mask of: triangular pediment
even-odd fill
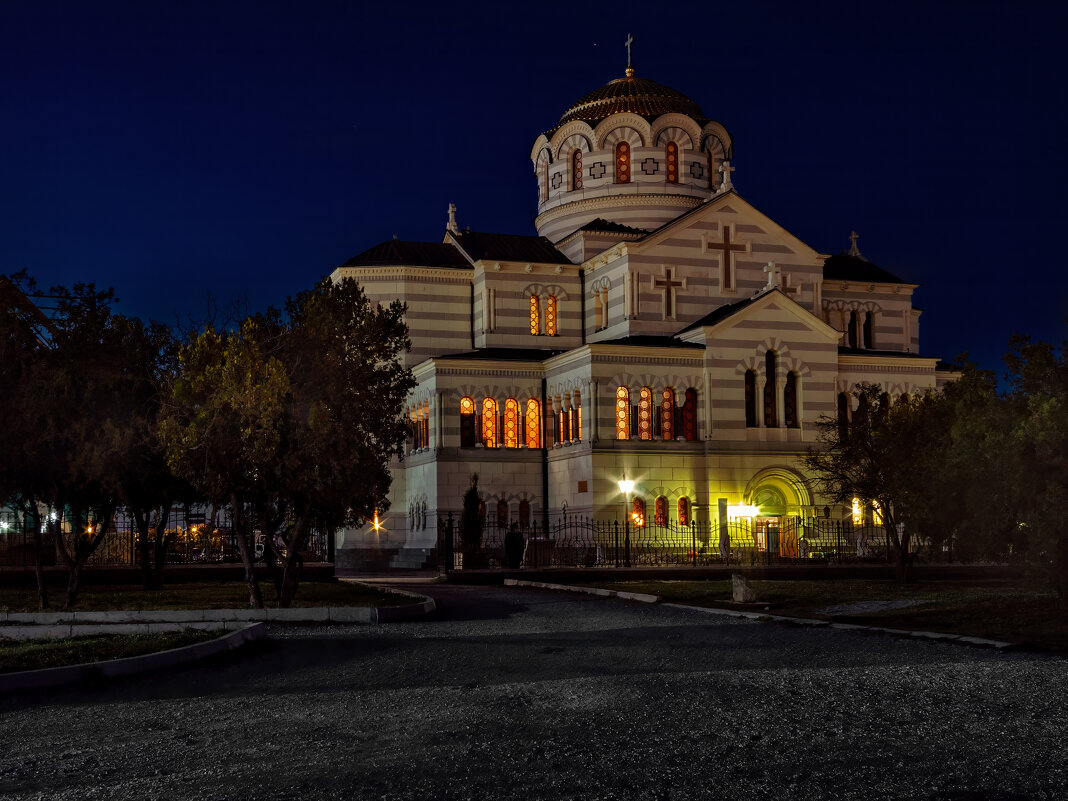
[[[722,307],[687,327],[676,336],[683,341],[705,343],[717,338],[730,338],[733,332],[744,330],[756,337],[776,328],[775,322],[783,323],[783,327],[795,332],[792,337],[807,331],[809,338],[825,341],[829,344],[838,344],[842,334],[787,296],[776,287],[744,301]]]

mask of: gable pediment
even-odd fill
[[[780,289],[775,288],[741,302],[722,307],[678,333],[678,337],[684,341],[705,343],[718,338],[741,339],[747,338],[760,339],[768,333],[778,331],[793,338],[798,337],[837,346],[842,334],[788,297]]]

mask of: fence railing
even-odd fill
[[[194,507],[174,509],[168,517],[165,533],[173,537],[164,559],[169,564],[201,564],[240,563],[241,559],[236,536],[232,531],[230,519],[225,508]],[[104,539],[89,558],[87,565],[139,565],[141,558],[141,545],[133,516],[120,509],[115,516]],[[35,563],[33,532],[29,530],[29,522],[21,515],[4,506],[0,511],[0,567],[30,567]],[[324,562],[330,559],[329,539],[327,534],[313,530],[303,554],[305,562]],[[56,556],[54,544],[46,525],[42,562],[46,565],[55,564]],[[254,546],[256,558],[261,560],[265,546],[263,535],[257,534]],[[67,537],[73,536],[70,523],[65,519],[55,520]],[[151,529],[148,544],[154,546],[155,531]]]
[[[483,524],[481,546],[476,552],[464,546],[458,514],[439,515],[439,565],[444,568],[463,569],[465,558],[470,566],[495,568],[509,565],[505,537],[511,525],[516,526],[524,538],[521,565],[527,567],[606,567],[734,565],[859,561],[886,562],[890,553],[890,542],[883,526],[855,526],[851,520],[785,517],[776,526],[750,519],[733,520],[724,525],[706,521],[686,525],[649,523],[638,527],[631,522],[596,520],[575,515],[555,515],[547,526],[534,520],[526,526],[501,522],[488,514]],[[921,541],[913,538],[909,551],[933,558],[937,556]]]

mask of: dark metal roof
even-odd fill
[[[846,280],[873,283],[890,283],[901,284],[908,283],[861,257],[853,256],[845,252],[828,257],[824,263],[823,280]]]
[[[705,316],[687,326],[679,332],[679,334],[699,328],[712,325],[726,318],[743,309],[752,303],[765,293],[761,293],[742,301],[721,306]]]
[[[442,355],[434,358],[444,360],[474,360],[497,361],[522,361],[533,362],[545,360],[565,351],[561,350],[513,348],[486,348],[462,353]]]
[[[556,249],[547,238],[539,236],[515,235],[465,231],[452,236],[472,261],[487,259],[506,261],[533,262],[561,264],[573,264],[570,260]]]
[[[625,225],[602,218],[595,218],[579,228],[580,231],[587,231],[628,234],[640,235],[644,235],[648,233],[647,229],[642,229]]]
[[[601,121],[614,114],[630,112],[651,120],[663,114],[673,112],[685,114],[702,125],[709,120],[695,101],[678,91],[645,78],[626,77],[615,80],[585,95],[570,106],[547,136],[570,120],[582,120],[594,127]]]
[[[666,347],[696,349],[701,349],[705,347],[699,343],[683,342],[672,336],[644,335],[634,335],[606,341],[590,343],[592,345],[615,345],[645,347]]]
[[[470,264],[455,246],[445,243],[433,243],[390,240],[379,244],[348,260],[340,267],[369,266],[387,266],[404,265],[434,267],[469,268]]]

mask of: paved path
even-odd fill
[[[470,799],[497,798],[592,799],[937,799],[955,801],[1064,798],[1068,787],[1068,660],[874,635],[751,622],[649,605],[525,588],[431,587],[440,611],[428,621],[407,624],[272,629],[273,642],[246,658],[84,691],[0,701],[0,799]]]

